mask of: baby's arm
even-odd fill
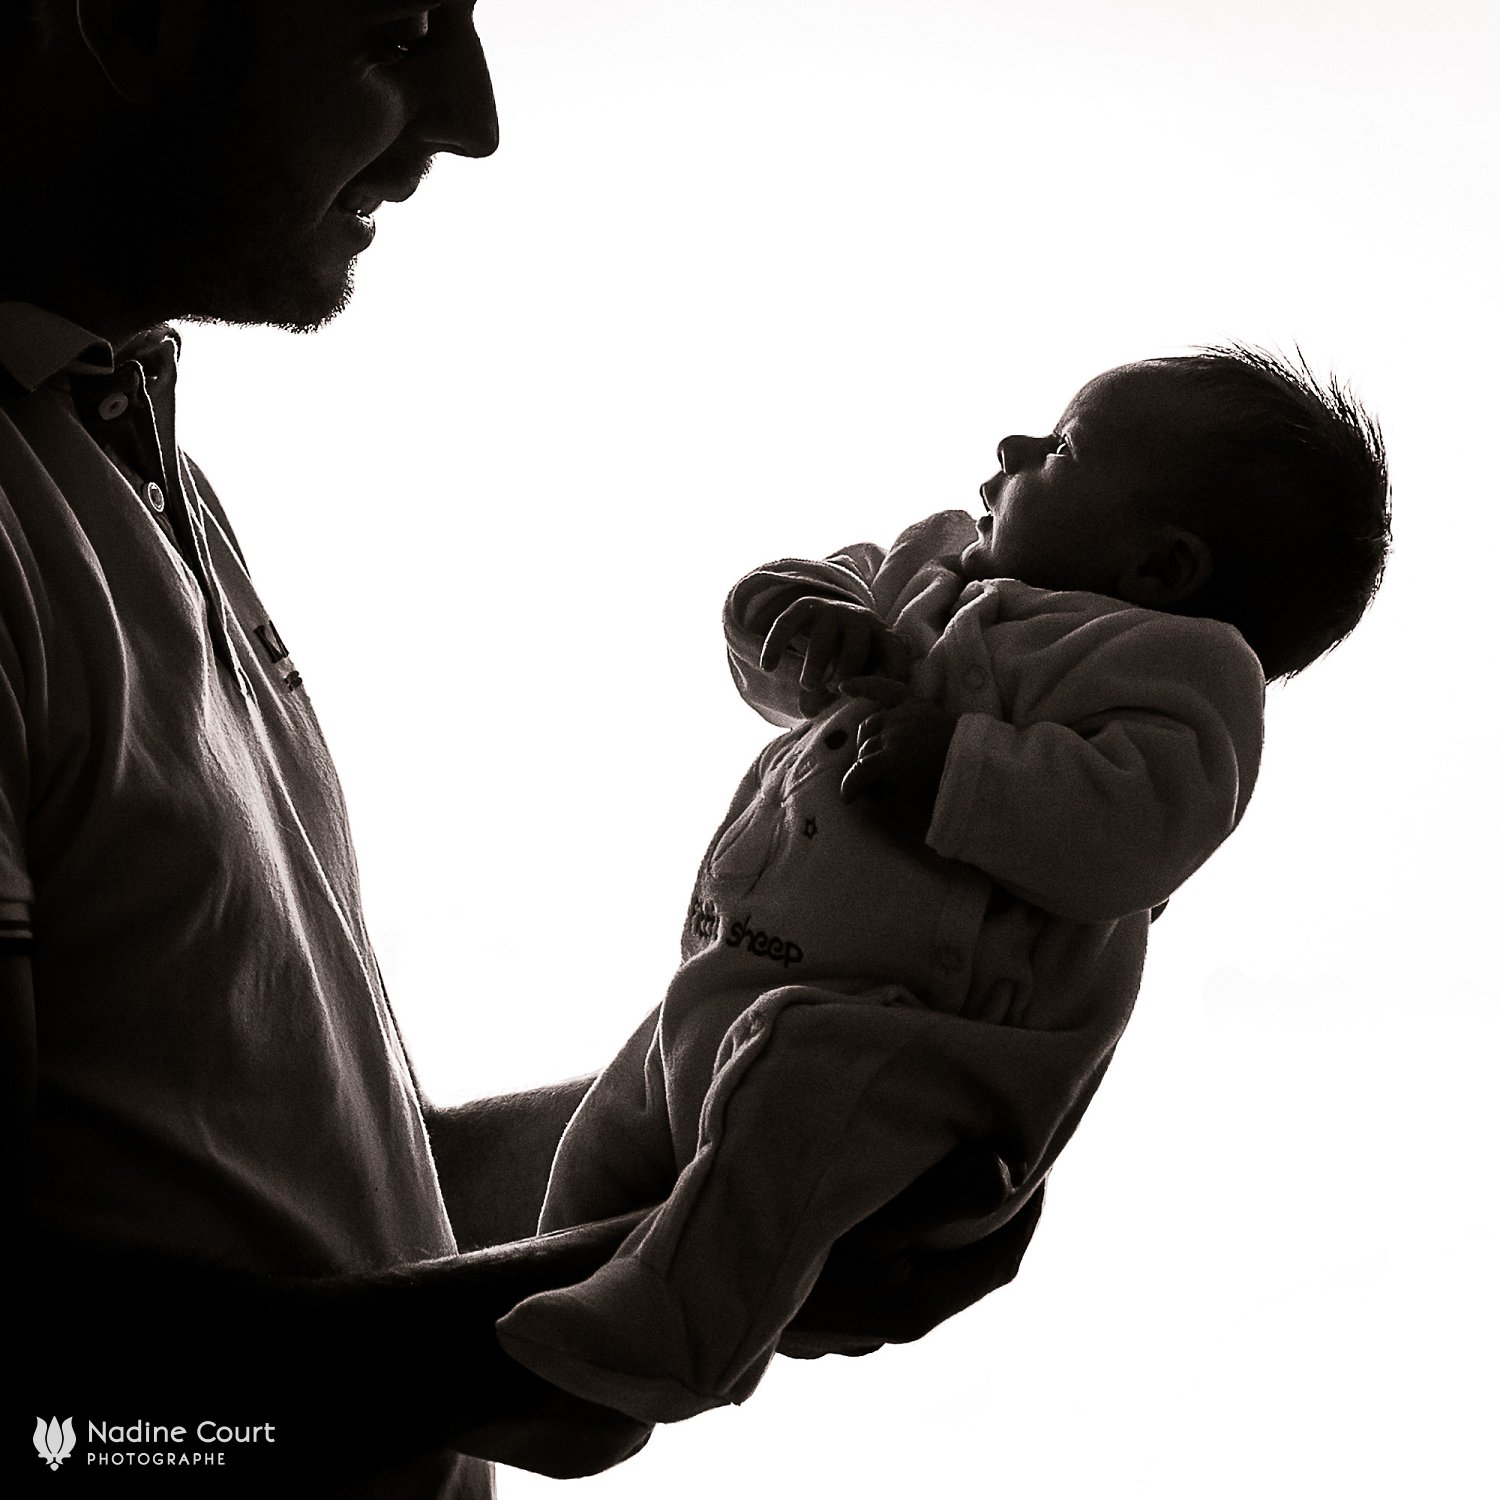
[[[973,864],[1011,892],[1052,913],[1078,921],[1106,921],[1160,905],[1213,851],[1235,827],[1253,788],[1261,749],[1263,680],[1255,657],[1234,630],[1212,622],[1142,612],[1058,680],[1042,713],[1019,725],[976,711],[957,719],[926,840],[937,853]]]
[[[731,668],[743,697],[767,719],[785,728],[813,715],[832,700],[845,677],[867,673],[904,681],[913,662],[937,636],[963,580],[956,571],[958,555],[974,535],[972,519],[961,511],[934,513],[902,531],[889,550],[865,542],[823,560],[783,559],[756,570],[734,586],[725,607],[724,621]]]
[[[863,671],[900,671],[899,647],[877,612],[871,584],[885,554],[878,547],[864,543],[824,560],[784,559],[757,569],[734,586],[726,602],[723,618],[731,670],[742,696],[768,720],[785,727],[811,716],[834,699],[839,681]]]

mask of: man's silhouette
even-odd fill
[[[442,1111],[425,1103],[412,1076],[365,932],[341,799],[305,685],[254,586],[221,503],[176,440],[177,318],[315,328],[341,310],[384,205],[412,195],[437,153],[485,157],[498,145],[495,105],[470,3],[417,7],[390,0],[7,0],[0,14],[0,566],[0,933],[10,1201],[25,1209],[10,1250],[12,1301],[26,1314],[30,1386],[41,1403],[176,1423],[200,1415],[276,1428],[276,1442],[233,1452],[223,1482],[295,1473],[307,1494],[485,1495],[489,1476],[472,1453],[560,1475],[593,1472],[637,1450],[647,1430],[614,1412],[565,1396],[511,1363],[495,1344],[493,1320],[530,1291],[579,1279],[611,1254],[625,1226],[601,1224],[526,1243],[557,1137],[582,1090],[576,1083]],[[949,1161],[838,1250],[788,1344],[805,1355],[913,1337],[1013,1274],[1035,1215],[975,1249],[927,1257],[911,1252],[912,1227],[983,1211],[1001,1188],[987,1153]],[[248,441],[282,418],[271,388],[245,420]]]

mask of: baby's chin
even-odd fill
[[[960,555],[958,561],[958,570],[961,576],[968,581],[977,581],[1006,576],[988,553],[984,541],[980,539],[970,544]]]

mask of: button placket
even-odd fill
[[[176,444],[172,397],[175,369],[172,351],[162,348],[142,359],[125,359],[107,376],[75,380],[74,389],[80,417],[129,484],[168,541],[176,565],[196,589],[216,654],[232,672],[246,698],[254,696],[229,636],[228,607],[215,576],[201,514],[201,499],[187,486]]]

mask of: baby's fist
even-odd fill
[[[775,671],[786,655],[801,655],[802,663],[798,677],[801,712],[810,717],[834,699],[841,683],[850,677],[879,668],[903,676],[907,661],[903,646],[873,610],[849,601],[810,596],[794,601],[777,616],[766,636],[759,659],[762,670]]]

